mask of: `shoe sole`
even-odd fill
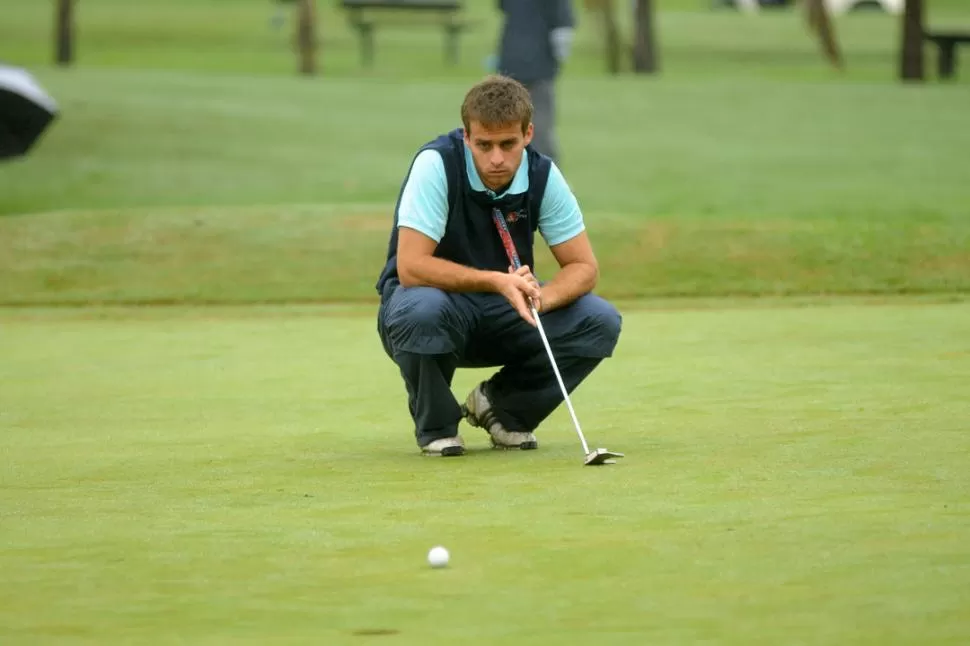
[[[429,451],[423,451],[424,455],[431,457],[454,457],[464,455],[464,448],[460,446],[451,446],[435,452]]]
[[[461,410],[462,416],[473,426],[483,429],[488,434],[494,449],[509,450],[534,450],[538,448],[538,441],[527,441],[523,442],[518,445],[507,445],[496,443],[494,439],[488,431],[480,423],[477,418],[473,415],[465,404],[461,404]]]
[[[534,450],[538,448],[538,444],[537,441],[527,441],[523,442],[518,445],[507,445],[499,444],[492,440],[492,447],[497,450]]]

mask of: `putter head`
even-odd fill
[[[610,464],[615,464],[616,462],[615,458],[620,458],[625,457],[623,453],[612,452],[604,448],[598,448],[587,455],[583,465],[588,466]]]

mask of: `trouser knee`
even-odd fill
[[[391,354],[401,351],[419,354],[444,354],[454,352],[462,341],[458,314],[452,298],[441,290],[429,287],[398,287],[386,304],[382,319],[381,332],[385,342],[385,347]]]
[[[606,357],[611,356],[618,342],[622,329],[622,316],[613,304],[599,296],[588,293],[577,302],[577,325],[579,334],[583,341],[582,345],[586,350],[587,356]]]

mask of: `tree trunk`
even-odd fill
[[[906,0],[902,21],[902,39],[900,51],[900,76],[903,81],[924,81],[924,64],[923,45],[924,25],[923,0]]]
[[[297,39],[300,59],[299,70],[302,75],[316,75],[316,57],[315,0],[298,0]]]
[[[657,48],[653,6],[653,0],[635,0],[634,27],[633,68],[636,73],[652,74],[659,71],[659,63],[656,52]]]
[[[620,40],[613,0],[601,0],[600,4],[604,23],[607,64],[608,71],[612,74],[618,74],[620,70]]]
[[[74,50],[74,0],[57,0],[55,6],[55,60],[58,65],[67,66],[72,65]]]
[[[843,62],[833,24],[823,0],[805,0],[809,24],[811,28],[817,31],[824,52],[833,66],[839,69],[843,68]]]

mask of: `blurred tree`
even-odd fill
[[[656,42],[653,0],[635,0],[634,7],[633,69],[637,73],[655,73],[659,71],[659,65]]]
[[[73,61],[74,47],[74,0],[57,0],[55,4],[55,60],[58,65],[65,66],[71,65]]]
[[[906,0],[902,21],[902,41],[900,51],[900,78],[905,81],[922,81],[924,77],[923,39],[924,33],[924,10],[923,0]]]
[[[306,75],[316,75],[316,21],[315,0],[298,0],[297,38],[300,61],[299,65],[300,73]]]
[[[613,0],[585,0],[584,5],[587,11],[599,13],[603,27],[607,67],[608,72],[614,75],[620,72],[620,52],[621,46],[618,26],[615,13]]]
[[[634,13],[634,27],[632,57],[633,70],[638,73],[653,73],[659,70],[659,58],[655,25],[655,3],[651,0],[621,0],[625,4],[629,1]],[[804,0],[807,20],[810,29],[817,35],[824,55],[835,68],[842,69],[845,65],[834,26],[825,0]],[[612,75],[620,72],[620,53],[623,48],[616,19],[614,0],[584,0],[586,11],[600,13],[603,24],[607,62],[607,68]],[[787,1],[777,0],[777,4],[786,5]],[[752,6],[761,6],[756,2]],[[915,0],[920,5],[922,0]],[[912,0],[906,4],[912,4]]]
[[[839,69],[843,68],[843,61],[833,24],[824,0],[805,0],[809,26],[817,32],[823,51],[833,66]]]

